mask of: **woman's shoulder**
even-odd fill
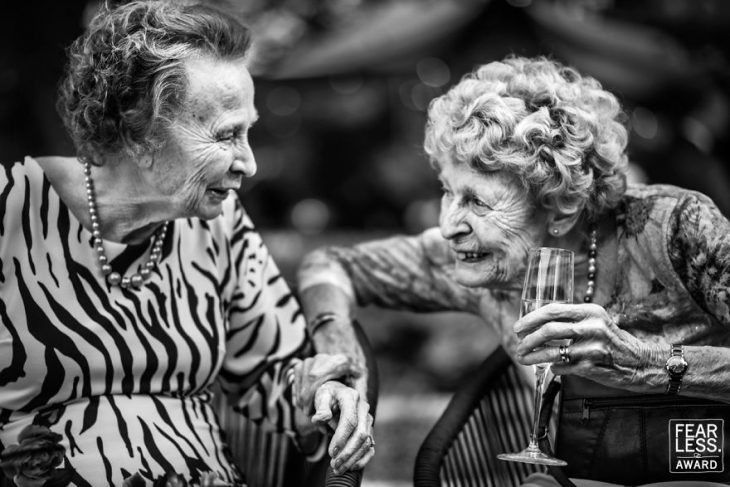
[[[0,180],[4,184],[13,183],[17,181],[21,178],[27,179],[30,184],[38,183],[42,182],[45,178],[52,181],[62,178],[68,179],[71,172],[68,170],[69,164],[76,160],[75,158],[59,156],[51,156],[35,157],[27,155],[21,159],[6,161],[2,161],[3,170],[0,174]]]
[[[633,184],[628,187],[620,204],[617,212],[620,220],[625,220],[630,227],[641,226],[649,220],[656,222],[667,221],[672,214],[689,204],[710,207],[715,206],[711,199],[700,192],[672,185],[656,184]]]
[[[664,184],[631,184],[628,187],[623,199],[624,204],[629,206],[634,205],[641,205],[642,202],[663,200],[668,204],[676,204],[691,199],[711,203],[711,199],[700,192],[672,185]]]
[[[0,173],[0,198],[5,205],[12,206],[12,202],[17,200],[24,201],[28,193],[38,195],[41,190],[48,191],[48,187],[44,183],[45,179],[43,169],[34,158],[27,156],[22,159],[11,161],[3,161]]]
[[[2,160],[2,172],[0,172],[0,184],[6,185],[14,180],[18,174],[23,174],[29,171],[32,167],[31,162],[36,162],[29,156],[27,156],[22,159],[12,160]]]

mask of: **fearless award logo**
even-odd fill
[[[683,419],[677,420],[671,419],[669,423],[669,457],[671,473],[719,473],[724,472],[724,460],[722,452],[724,445],[724,419],[711,419],[693,420]]]

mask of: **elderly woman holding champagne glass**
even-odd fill
[[[569,463],[563,472],[579,485],[582,479],[632,485],[673,479],[727,481],[725,470],[674,464],[669,435],[677,417],[688,421],[723,420],[702,432],[714,434],[715,450],[693,453],[718,461],[725,450],[724,439],[730,383],[730,224],[707,196],[677,187],[627,184],[627,131],[620,102],[594,79],[550,59],[511,57],[479,67],[430,104],[424,146],[443,189],[439,226],[412,236],[396,236],[346,247],[321,248],[308,255],[299,271],[299,290],[317,350],[361,356],[350,325],[356,304],[420,311],[460,310],[478,315],[496,331],[505,349],[531,380],[533,364],[549,363],[562,384],[556,455]],[[573,251],[575,281],[570,302],[548,304],[519,317],[528,252],[541,246]],[[533,485],[557,485],[555,477],[537,473],[525,481]],[[652,425],[658,411],[667,418]],[[654,408],[645,415],[643,406]]]

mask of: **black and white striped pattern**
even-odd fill
[[[136,472],[152,479],[171,469],[195,479],[200,471],[215,471],[230,481],[239,480],[221,436],[208,388],[217,380],[239,409],[255,421],[265,420],[275,429],[292,432],[292,412],[285,378],[292,358],[299,355],[305,345],[305,327],[299,306],[236,197],[227,199],[221,216],[208,222],[195,219],[173,221],[164,244],[160,265],[139,291],[107,286],[98,270],[91,237],[62,202],[33,158],[1,166],[0,179],[0,447],[16,442],[18,431],[31,422],[46,424],[64,436],[68,462],[80,473],[74,485],[120,485],[123,478]],[[104,242],[114,269],[124,274],[145,260],[149,245],[130,246]]]

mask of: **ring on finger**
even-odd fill
[[[560,347],[559,345],[559,355],[561,362],[566,364],[570,363],[571,359],[570,355],[569,346],[565,345],[561,345]]]
[[[369,448],[373,448],[375,446],[375,442],[373,436],[371,435],[369,435],[366,440],[367,445]]]

